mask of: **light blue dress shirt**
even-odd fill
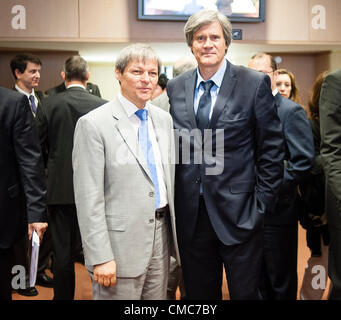
[[[211,94],[212,104],[210,110],[209,119],[211,119],[214,107],[223,79],[226,70],[227,64],[226,59],[224,59],[224,61],[222,65],[218,70],[211,78],[206,81],[211,80],[214,82],[214,86],[210,89]],[[204,89],[201,83],[201,81],[205,81],[202,77],[200,73],[199,68],[197,68],[197,81],[195,86],[194,103],[194,112],[196,115],[198,108],[199,102],[201,97],[204,92]]]

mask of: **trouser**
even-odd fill
[[[264,300],[296,300],[297,294],[297,257],[298,235],[298,227],[296,223],[295,225],[282,226],[264,225],[264,251],[262,267],[260,290]]]
[[[331,284],[332,286],[328,300],[341,300],[341,230],[332,226],[329,223],[330,241],[328,260],[328,274],[331,280]]]
[[[54,259],[53,263],[54,285],[54,299],[59,300],[74,300],[75,284],[75,276],[74,265],[76,252],[76,248],[79,246],[80,234],[75,205],[71,204],[69,205],[49,205],[49,213],[48,217],[49,227],[51,231],[53,247],[53,255]]]
[[[180,255],[185,286],[186,298],[190,300],[200,300],[205,299],[214,300],[218,300],[222,299],[222,282],[223,264],[225,269],[229,292],[231,300],[258,300],[260,297],[258,290],[261,265],[263,242],[263,229],[257,230],[249,240],[240,244],[228,246],[224,245],[218,238],[213,228],[209,217],[207,211],[203,197],[200,197],[198,217],[196,227],[192,241],[188,243],[180,243]]]
[[[9,248],[7,249],[0,249],[0,300],[11,300],[12,298],[11,278],[12,279],[11,271],[13,263],[13,248]]]
[[[155,225],[153,249],[152,257],[145,273],[135,278],[123,278],[118,275],[116,284],[112,287],[104,287],[93,281],[93,273],[90,272],[93,288],[93,298],[96,300],[165,300],[167,297],[167,286],[169,270],[169,240],[168,235],[169,231],[166,216],[159,219],[155,218]],[[138,261],[133,261],[130,263],[138,263]]]

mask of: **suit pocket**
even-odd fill
[[[18,196],[20,192],[20,189],[18,184],[16,184],[14,185],[9,188],[8,189],[8,193],[10,198],[12,199]]]
[[[126,225],[127,219],[126,217],[112,216],[106,216],[106,219],[108,230],[113,231],[118,231],[122,232],[126,230]]]

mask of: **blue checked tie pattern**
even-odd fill
[[[157,209],[159,205],[160,201],[160,197],[158,180],[156,168],[154,155],[151,142],[149,138],[148,127],[148,111],[145,109],[140,109],[134,113],[140,118],[141,122],[138,132],[138,138],[139,144],[142,150],[147,163],[147,166],[153,182],[155,190],[155,209]]]
[[[31,107],[33,112],[36,113],[37,109],[34,96],[32,94],[31,96],[30,94],[29,99],[31,103]]]

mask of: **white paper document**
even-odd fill
[[[30,283],[30,287],[34,287],[35,285],[37,273],[37,271],[39,252],[40,240],[38,235],[36,231],[34,229],[32,236],[32,246],[31,257],[30,272],[30,276],[29,280]]]

